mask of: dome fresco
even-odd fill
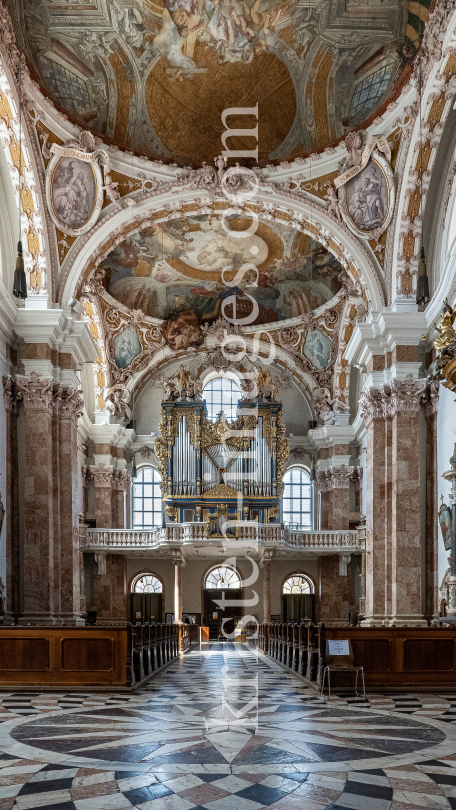
[[[8,6],[33,75],[47,95],[76,123],[120,145],[150,156],[161,156],[186,165],[212,159],[221,152],[222,114],[229,107],[258,107],[258,152],[260,159],[281,158],[328,146],[376,114],[407,75],[419,41],[419,19],[415,2],[368,0],[316,0],[304,5],[294,0],[96,0],[64,3],[59,0],[9,0]],[[232,128],[256,127],[256,117],[236,115],[228,120]],[[253,138],[236,136],[229,143],[229,149],[251,149],[257,146]],[[427,18],[430,0],[424,0],[418,11],[423,23]]]
[[[335,257],[322,246],[303,234],[280,225],[260,222],[256,234],[240,240],[225,233],[220,218],[201,215],[168,222],[154,228],[145,229],[120,243],[107,257],[103,264],[105,271],[104,284],[110,295],[131,310],[141,310],[145,315],[162,320],[191,315],[196,325],[211,323],[225,314],[231,316],[232,303],[224,302],[236,295],[237,317],[245,317],[252,312],[252,298],[258,305],[258,314],[254,324],[265,324],[300,316],[327,304],[342,287],[339,277],[342,267]],[[242,217],[232,217],[227,220],[230,230],[245,230],[250,223]],[[252,270],[243,273],[236,286],[228,284],[247,262]]]

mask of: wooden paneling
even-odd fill
[[[415,672],[422,671],[431,671],[436,672],[441,671],[450,672],[454,670],[454,641],[451,639],[438,638],[430,639],[414,639],[406,638],[403,644],[404,653],[403,660],[403,667],[405,671]]]
[[[49,667],[49,641],[46,637],[40,638],[29,638],[11,637],[9,638],[0,638],[0,665],[2,669],[9,671],[46,671]]]
[[[73,671],[89,671],[93,672],[98,671],[113,671],[115,667],[115,638],[73,638],[71,639],[63,639],[61,643],[61,662],[62,670]]]
[[[351,639],[353,652],[356,660],[361,660],[365,661],[365,672],[375,672],[390,671],[392,667],[391,655],[392,653],[391,644],[389,639],[364,639],[355,637]]]
[[[0,685],[23,686],[37,687],[42,686],[127,686],[128,674],[127,656],[128,648],[128,626],[104,628],[100,626],[88,627],[60,627],[2,626],[0,630]]]

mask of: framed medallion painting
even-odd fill
[[[371,136],[363,148],[357,148],[352,165],[333,181],[337,190],[341,213],[345,223],[356,237],[376,241],[387,228],[391,220],[395,202],[395,188],[393,171],[390,162],[391,153],[389,144],[384,136]]]
[[[46,196],[49,213],[57,227],[64,233],[69,235],[78,236],[87,232],[95,225],[102,207],[104,194],[101,168],[97,159],[97,153],[85,153],[73,147],[66,148],[54,146],[50,148],[54,153],[47,168],[46,175]]]

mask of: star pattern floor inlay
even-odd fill
[[[0,693],[0,810],[48,808],[55,810],[202,810],[259,810],[268,806],[277,810],[433,810],[456,808],[456,695],[368,695],[367,700],[337,698],[329,702],[320,698],[294,675],[242,645],[205,644],[176,661],[137,692],[129,694],[115,693]]]

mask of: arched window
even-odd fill
[[[158,578],[150,574],[143,574],[134,580],[132,587],[132,593],[151,593],[162,594],[162,583]]]
[[[160,474],[154,467],[146,467],[139,470],[133,481],[133,528],[138,529],[142,528],[149,529],[153,527],[162,525],[162,499],[160,486],[161,478]]]
[[[284,584],[283,589],[283,595],[296,594],[309,594],[313,593],[313,587],[311,581],[303,575],[294,575],[288,578]]]
[[[217,378],[210,381],[203,389],[202,396],[205,400],[207,406],[208,418],[215,421],[220,411],[223,411],[227,419],[231,419],[236,417],[237,403],[241,396],[241,391],[239,387],[233,380],[226,378]]]
[[[241,581],[238,573],[233,569],[226,566],[220,566],[211,570],[207,576],[205,582],[205,589],[237,589],[241,587]]]
[[[358,82],[355,89],[351,100],[349,114],[350,118],[361,118],[366,115],[375,105],[379,103],[389,86],[394,68],[394,64],[389,64],[381,67]]]
[[[284,483],[283,498],[283,521],[291,527],[309,531],[312,529],[312,490],[309,473],[301,467],[292,467],[285,474],[283,478]]]

